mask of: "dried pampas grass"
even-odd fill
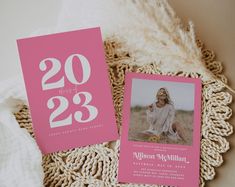
[[[150,63],[155,63],[162,73],[166,74],[172,72],[197,73],[203,81],[209,81],[218,80],[226,87],[235,93],[230,87],[214,76],[214,74],[207,69],[205,63],[203,62],[200,48],[197,46],[193,23],[189,22],[186,28],[176,15],[174,11],[166,0],[85,0],[67,0],[63,2],[63,6],[57,30],[60,31],[83,28],[100,26],[101,28],[104,40],[110,37],[114,37],[124,44],[122,50],[128,51],[130,54],[131,60],[127,62],[139,65]]]
[[[148,0],[144,1],[134,0],[123,0],[118,2],[120,7],[125,10],[128,14],[127,18],[133,21],[130,25],[126,25],[120,29],[120,33],[125,33],[119,36],[125,41],[127,50],[130,52],[130,56],[133,58],[132,63],[143,65],[147,62],[156,63],[160,70],[164,73],[174,72],[197,73],[200,75],[203,81],[217,80],[235,94],[235,91],[216,77],[215,77],[213,73],[207,69],[205,64],[202,59],[202,54],[200,49],[197,45],[193,23],[189,22],[186,28],[176,15],[174,11],[166,0]]]

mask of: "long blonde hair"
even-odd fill
[[[165,100],[166,104],[169,104],[174,105],[174,104],[170,97],[169,90],[168,92],[167,88],[163,87],[159,89],[158,90],[156,95],[156,99],[158,97],[158,93],[160,90],[164,90],[166,94],[166,99]]]

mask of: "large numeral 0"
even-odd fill
[[[89,62],[85,56],[78,54],[71,54],[67,59],[65,63],[65,74],[68,80],[73,84],[79,85],[83,84],[88,81],[88,80],[90,76],[91,70]],[[44,90],[53,89],[64,87],[64,76],[62,76],[62,77],[59,81],[51,83],[47,83],[48,79],[52,78],[54,76],[60,71],[61,67],[61,63],[58,59],[54,58],[46,58],[39,63],[39,67],[41,71],[46,71],[48,68],[47,61],[52,63],[52,65],[51,69],[47,72],[45,74],[42,78],[42,82],[41,82],[43,91]],[[74,74],[73,67],[73,60],[76,56],[80,61],[82,69],[83,75],[82,80],[79,82],[76,78]]]
[[[90,65],[87,59],[87,58],[82,55],[78,54],[73,54],[68,57],[65,64],[65,73],[68,79],[71,83],[79,85],[83,84],[89,80],[91,70],[90,69]],[[73,69],[73,62],[74,57],[76,57],[80,60],[82,68],[83,75],[81,83],[80,81],[79,83],[75,77]]]

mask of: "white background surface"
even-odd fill
[[[17,49],[16,43],[16,39],[26,37],[40,30],[40,34],[44,28],[52,28],[57,25],[58,13],[60,9],[61,0],[49,0],[51,1],[42,0],[38,1],[34,0],[23,0],[19,1],[15,0],[0,0],[0,77],[0,81],[11,77],[15,75],[21,76],[21,72]],[[194,21],[198,35],[205,43],[208,48],[214,50],[217,56],[217,59],[223,62],[226,76],[229,78],[230,85],[235,89],[235,10],[235,0],[187,0],[189,1],[181,0],[170,1],[170,2],[180,17],[184,20],[190,19]],[[231,150],[224,155],[225,162],[221,167],[217,169],[217,174],[216,179],[208,183],[207,186],[212,187],[231,187],[235,185],[235,179],[234,175],[235,171],[235,135],[233,135],[228,138],[231,143]],[[230,123],[235,124],[234,116],[230,121]],[[235,112],[235,109],[234,103],[231,106]]]
[[[13,0],[0,0],[0,62],[0,80],[6,79],[12,76],[17,75],[21,75],[21,70],[16,41],[16,39],[24,38],[36,33],[40,32],[41,33],[57,25],[58,13],[60,10],[60,0],[49,0],[51,1],[43,0],[38,1],[34,0],[19,0],[21,1]]]

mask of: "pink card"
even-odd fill
[[[111,92],[105,60],[103,45],[100,29],[98,28],[87,29],[22,39],[17,41],[19,52],[29,103],[36,140],[41,150],[44,154],[92,144],[96,144],[117,139],[118,135],[116,124]]]
[[[121,135],[120,155],[118,177],[119,182],[166,185],[181,187],[199,187],[199,181],[200,140],[201,88],[201,83],[200,79],[143,74],[139,73],[126,73],[123,113],[123,127]]]

